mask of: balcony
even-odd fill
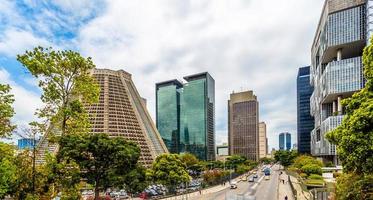
[[[336,150],[335,145],[329,143],[327,139],[325,137],[326,133],[333,130],[338,127],[341,123],[343,119],[344,115],[339,115],[341,116],[331,116],[329,117],[321,123],[320,127],[319,127],[315,129],[311,132],[311,151],[312,155],[316,156],[335,155],[336,155]]]
[[[323,103],[329,103],[336,99],[340,95],[349,96],[356,92],[364,87],[363,69],[362,62],[362,57],[355,57],[353,58],[336,61],[331,62],[326,66],[321,78],[322,94]]]

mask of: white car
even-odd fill
[[[232,189],[236,189],[237,187],[237,182],[233,181],[230,183],[230,188]]]

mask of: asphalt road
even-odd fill
[[[237,185],[237,189],[225,189],[215,193],[198,196],[188,199],[192,200],[243,200],[250,199],[249,197],[253,198],[255,195],[256,199],[254,200],[277,200],[277,191],[278,181],[279,171],[278,173],[279,166],[273,166],[271,175],[269,180],[265,180],[262,172],[259,173],[259,177],[253,182],[243,181],[239,181]]]

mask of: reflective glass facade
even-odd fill
[[[192,153],[202,160],[215,160],[215,127],[214,116],[215,104],[214,79],[207,73],[202,73],[183,78],[187,81],[184,85],[171,80],[172,84],[165,82],[156,84],[156,102],[157,127],[164,141],[171,152],[179,153],[186,152]]]
[[[279,149],[282,150],[290,150],[291,148],[291,134],[286,132],[284,133],[280,133],[279,136]]]
[[[307,67],[303,67],[299,69],[297,79],[297,136],[298,152],[301,153],[310,154],[311,152],[310,148],[311,144],[311,132],[314,127],[314,120],[310,113],[310,99],[314,88],[310,84],[310,68],[308,65]]]
[[[180,94],[179,89],[182,83],[174,82],[170,82],[165,84],[157,84],[156,89],[156,115],[157,113],[156,122],[157,128],[160,133],[163,140],[168,149],[172,153],[179,153],[180,149],[179,150],[180,127],[180,116],[179,118],[180,110]]]

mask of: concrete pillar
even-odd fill
[[[338,112],[338,114],[341,115],[342,113],[342,103],[341,105],[342,96],[338,96],[337,100],[338,108],[337,106]]]
[[[333,101],[332,108],[332,114],[334,115],[336,113],[337,109],[337,102],[335,101]]]
[[[337,61],[343,60],[342,59],[342,49],[338,49],[337,52]]]

